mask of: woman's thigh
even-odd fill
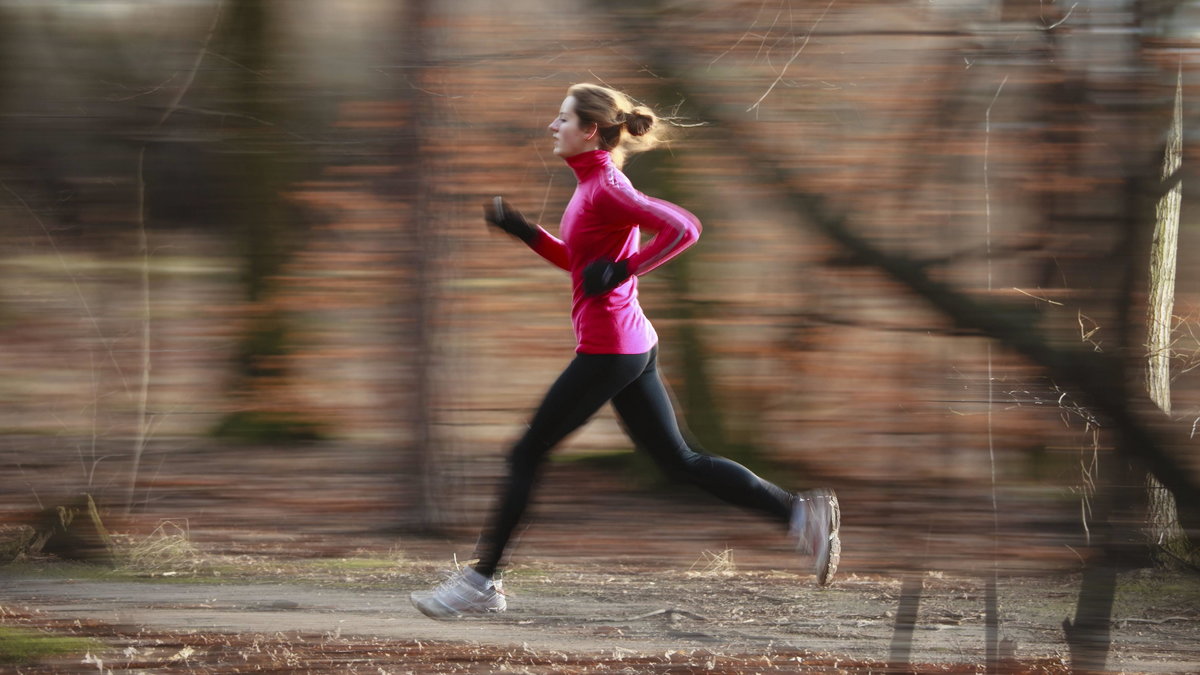
[[[676,467],[693,454],[681,431],[669,393],[657,370],[653,351],[642,373],[613,398],[614,408],[630,436],[638,446],[666,468]]]
[[[628,386],[645,370],[650,354],[630,355],[600,355],[578,354],[549,389],[532,419],[524,440],[532,443],[546,451],[589,420],[603,405]]]

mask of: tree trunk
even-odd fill
[[[1151,398],[1164,413],[1171,414],[1170,365],[1174,299],[1182,186],[1177,179],[1156,205],[1156,223],[1151,252],[1147,340],[1148,358],[1146,385]],[[1147,477],[1148,507],[1147,535],[1155,556],[1162,565],[1171,566],[1182,560],[1190,560],[1192,546],[1180,525],[1174,497],[1153,475]],[[1164,183],[1169,185],[1181,169],[1182,157],[1182,68],[1179,69],[1173,118],[1166,145],[1162,176]]]
[[[403,41],[398,59],[404,76],[398,80],[397,98],[402,102],[406,118],[393,147],[399,171],[393,190],[404,214],[397,237],[401,268],[409,271],[409,295],[395,304],[396,311],[402,314],[401,325],[409,328],[402,338],[407,372],[400,376],[405,382],[401,388],[406,394],[403,404],[408,407],[408,447],[403,450],[408,462],[404,472],[405,488],[410,496],[406,525],[422,531],[436,530],[446,521],[442,501],[446,496],[439,488],[435,462],[436,452],[433,428],[433,370],[435,365],[432,326],[433,297],[435,292],[434,263],[437,224],[429,206],[428,163],[421,141],[429,103],[419,84],[422,72],[428,66],[427,21],[431,4],[426,0],[408,0],[398,14]]]
[[[226,195],[244,261],[242,284],[251,315],[241,329],[236,357],[236,372],[231,387],[234,396],[240,398],[238,409],[221,418],[213,434],[242,440],[274,442],[317,439],[323,434],[321,424],[283,401],[291,373],[286,358],[291,346],[292,331],[285,311],[276,302],[278,278],[296,247],[295,238],[302,233],[301,224],[286,213],[280,196],[290,179],[288,172],[299,164],[292,155],[294,144],[284,143],[277,130],[285,127],[289,109],[276,103],[275,83],[265,74],[271,71],[271,30],[276,6],[268,0],[232,0],[218,32],[218,51],[238,66],[228,69],[228,89],[232,98],[227,104],[234,112],[230,126],[232,154],[222,168],[229,186]]]

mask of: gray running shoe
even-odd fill
[[[831,583],[840,559],[841,546],[839,533],[840,523],[840,507],[835,491],[822,488],[797,493],[794,500],[790,532],[797,541],[797,549],[803,554],[812,556],[814,560],[813,570],[820,585],[827,585]]]
[[[448,579],[431,591],[415,591],[410,594],[410,599],[414,606],[425,615],[435,619],[455,619],[470,615],[482,615],[506,611],[506,600],[501,587],[501,581],[485,577],[470,567],[464,567],[452,573]]]

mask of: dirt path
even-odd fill
[[[689,573],[674,571],[626,570],[613,574],[546,569],[515,573],[509,580],[511,611],[497,619],[433,622],[411,608],[406,594],[423,583],[418,574],[400,574],[383,586],[350,588],[325,582],[215,583],[209,581],[72,579],[28,571],[2,576],[4,604],[46,619],[65,619],[170,634],[300,635],[310,642],[365,641],[375,645],[437,645],[477,654],[474,663],[490,654],[559,655],[594,663],[653,657],[664,663],[714,664],[713,658],[764,659],[769,663],[853,664],[866,668],[888,661],[901,585],[897,579],[848,577],[827,589],[816,587],[809,577],[767,572]],[[1126,672],[1200,672],[1200,586],[1193,577],[1125,578],[1115,616],[1112,669]],[[911,662],[971,670],[985,661],[982,585],[975,580],[934,575],[924,577],[922,603],[913,640]],[[1060,622],[1073,612],[1077,583],[1064,577],[1006,579],[1001,594],[1004,645],[1026,673],[1060,670],[1067,654]],[[118,655],[107,660],[107,668],[121,665]]]
[[[14,625],[102,639],[105,672],[493,673],[700,672],[731,674],[812,671],[873,672],[889,659],[904,579],[916,569],[938,569],[925,574],[909,659],[923,672],[977,672],[985,661],[984,573],[998,572],[1001,633],[1013,672],[1066,672],[1062,621],[1074,615],[1080,581],[1074,503],[1060,503],[1035,490],[1008,494],[997,524],[978,486],[841,485],[843,560],[834,586],[817,588],[779,527],[697,496],[634,489],[624,474],[568,464],[552,466],[506,577],[510,611],[494,619],[444,623],[423,618],[408,602],[408,592],[437,583],[439,569],[470,553],[482,509],[471,509],[463,527],[440,538],[400,536],[385,528],[394,512],[364,494],[393,485],[387,480],[337,473],[347,454],[336,448],[315,447],[246,454],[237,461],[214,452],[175,455],[162,474],[154,513],[114,526],[130,550],[176,538],[180,553],[104,573],[45,560],[0,568],[0,628]],[[1114,609],[1112,669],[1127,672],[1200,672],[1200,577],[1138,571],[1122,575]],[[22,668],[21,673],[97,672],[75,658]],[[472,484],[458,494],[491,496],[494,485]],[[730,565],[705,564],[713,551],[730,553]],[[224,477],[211,466],[237,467],[236,477]]]

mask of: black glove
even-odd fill
[[[599,260],[589,264],[583,271],[583,282],[584,292],[586,296],[598,295],[612,290],[629,278],[628,265],[626,260],[615,262],[604,260]]]
[[[539,234],[537,227],[529,223],[519,211],[512,207],[501,197],[497,196],[491,202],[484,205],[485,219],[487,223],[504,231],[522,240],[527,244],[531,244]]]

